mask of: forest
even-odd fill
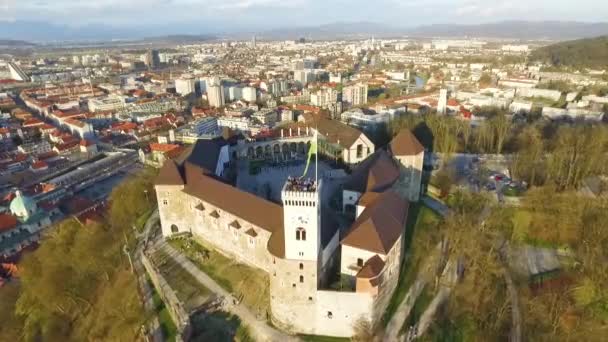
[[[19,276],[0,289],[0,341],[134,341],[142,334],[141,328],[147,317],[141,304],[136,277],[131,273],[128,260],[123,250],[125,245],[132,251],[137,243],[133,227],[139,217],[149,212],[156,200],[143,194],[154,194],[152,183],[155,172],[146,170],[120,184],[111,193],[107,211],[103,218],[89,222],[82,222],[73,217],[66,219],[50,229],[36,250],[25,254],[19,265]]]
[[[530,60],[544,62],[556,67],[571,67],[577,69],[582,69],[586,68],[595,69],[604,69],[608,68],[608,36],[603,36],[599,37],[562,42],[535,49],[530,55]]]

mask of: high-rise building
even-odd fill
[[[257,100],[257,92],[256,88],[252,87],[244,87],[242,91],[242,96],[243,100],[250,102],[256,102]]]
[[[253,35],[251,43],[251,48],[255,49],[256,47],[256,37],[257,36]]]
[[[183,96],[188,95],[195,92],[195,79],[190,77],[186,78],[180,78],[175,80],[175,83],[176,93]]]
[[[225,100],[224,89],[221,84],[221,80],[217,77],[213,77],[208,80],[207,89],[207,97],[210,107],[223,107],[225,104]]]
[[[300,85],[304,86],[313,81],[314,81],[314,74],[309,70],[298,70],[294,72],[294,80],[300,84]]]
[[[232,86],[227,89],[227,96],[229,101],[237,101],[242,99],[243,97],[243,88],[239,86]]]
[[[347,107],[358,106],[362,105],[367,103],[367,96],[368,88],[367,84],[361,83],[351,85],[343,88],[343,93],[342,98],[344,103]]]
[[[160,55],[158,50],[149,50],[146,54],[144,58],[144,63],[145,63],[147,67],[154,69],[159,67],[160,65]]]

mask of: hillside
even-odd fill
[[[530,58],[533,61],[539,61],[551,64],[555,66],[566,66],[578,68],[584,68],[601,69],[608,68],[608,36],[603,36],[599,37],[569,41],[559,43],[543,47],[535,50],[531,53]]]
[[[501,38],[524,39],[522,40],[533,39],[566,40],[593,37],[608,34],[608,23],[591,23],[564,21],[500,21],[500,22],[481,24],[440,24],[421,26],[414,28],[407,33],[411,36],[422,37],[484,37]]]

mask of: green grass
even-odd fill
[[[405,258],[401,269],[399,283],[391,299],[383,316],[383,323],[387,324],[390,320],[409,289],[417,277],[419,265],[422,260],[429,252],[427,246],[431,246],[439,240],[438,233],[438,226],[442,219],[441,216],[428,207],[420,203],[412,203],[410,206],[404,239],[404,246]]]
[[[298,336],[302,341],[307,342],[347,342],[351,340],[348,338],[334,337],[330,336],[314,335],[298,335]]]
[[[170,315],[164,303],[158,294],[155,290],[153,290],[153,299],[155,311],[158,317],[159,322],[162,333],[164,338],[168,341],[175,341],[177,333],[177,328]],[[150,282],[150,288],[154,289],[152,282]]]
[[[264,316],[269,312],[269,282],[268,275],[262,271],[237,262],[223,255],[216,251],[203,241],[199,239],[176,238],[168,241],[173,247],[183,252],[187,258],[193,262],[204,272],[212,278],[221,286],[226,290],[232,293],[237,297],[242,299],[243,303],[257,313]]]
[[[135,226],[138,232],[142,232],[148,219],[152,214],[154,210],[154,208],[150,208],[149,210],[142,215],[137,218],[135,222]]]

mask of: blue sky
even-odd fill
[[[382,0],[0,0],[0,21],[27,20],[42,21],[73,26],[100,24],[123,27],[150,26],[182,26],[191,27],[193,31],[205,31],[214,27],[218,31],[251,29],[251,31],[288,26],[311,26],[328,23],[368,21],[407,27],[425,24],[446,23],[471,24],[513,19],[530,20],[567,20],[591,22],[608,21],[608,0]]]

